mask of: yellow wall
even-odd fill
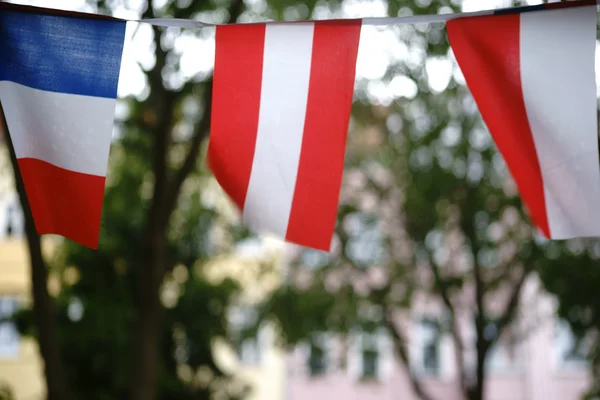
[[[251,391],[248,400],[282,400],[285,396],[285,384],[286,368],[284,351],[276,342],[276,333],[273,327],[268,325],[261,329],[260,338],[260,360],[257,364],[251,365],[241,363],[233,349],[223,341],[216,341],[214,347],[216,361],[220,367],[236,376],[244,383],[249,385]],[[216,280],[223,279],[227,277],[237,280],[244,291],[238,300],[239,305],[252,305],[264,299],[269,292],[277,288],[282,282],[282,243],[276,240],[263,240],[264,249],[258,262],[256,258],[234,256],[226,257],[213,261],[207,271],[207,275]]]
[[[8,384],[16,400],[36,400],[44,398],[45,392],[43,377],[43,366],[36,341],[28,338],[20,340],[16,356],[8,356],[4,353],[0,358],[0,384]],[[31,301],[30,288],[30,277],[29,258],[25,238],[1,238],[0,243],[0,296],[17,297],[20,305],[27,305]],[[11,169],[7,149],[0,141],[0,207],[0,212],[4,212],[4,203],[7,199],[15,196]],[[6,229],[2,225],[1,229]]]
[[[222,341],[215,342],[214,347],[216,359],[223,369],[235,375],[252,388],[248,400],[279,400],[284,397],[285,361],[284,351],[276,345],[274,332],[272,327],[267,326],[264,330],[259,364],[253,365],[245,365],[239,362],[233,349]],[[281,284],[280,256],[281,252],[276,245],[267,247],[266,259],[273,264],[266,267],[252,258],[224,257],[213,261],[208,269],[207,274],[215,280],[232,277],[240,283],[244,289],[239,301],[245,304],[252,304],[263,299],[268,292],[275,289]],[[44,394],[43,368],[36,341],[29,339],[22,339],[19,344],[18,355],[13,358],[0,358],[0,384],[7,382],[11,388],[16,400],[35,400],[42,399]],[[17,296],[21,304],[28,304],[30,300],[30,275],[28,254],[25,240],[20,238],[0,240],[0,296]],[[45,254],[51,249],[45,241]]]
[[[251,393],[248,400],[281,400],[284,396],[285,360],[283,351],[275,345],[275,335],[271,327],[266,327],[261,349],[261,361],[255,365],[244,365],[239,362],[233,350],[225,342],[215,342],[214,346],[216,359],[223,369],[232,373],[251,386]],[[239,302],[243,304],[252,304],[263,299],[266,294],[281,284],[281,242],[274,240],[265,240],[266,247],[263,260],[271,261],[272,265],[266,268],[253,257],[244,257],[232,256],[220,258],[212,261],[207,273],[212,279],[217,280],[232,277],[240,283],[244,290]],[[10,385],[16,400],[35,400],[42,399],[44,394],[43,368],[36,342],[29,339],[21,339],[17,356],[10,358],[0,358],[0,386],[4,381]],[[30,276],[28,254],[25,239],[0,239],[0,296],[17,296],[22,304],[27,304],[30,300]],[[13,185],[5,147],[0,145],[0,205],[5,195],[13,195]],[[217,191],[215,201],[221,204],[226,217],[235,218],[229,202],[225,201],[221,192]],[[43,242],[45,250],[51,250],[50,238]]]
[[[0,382],[8,384],[11,388],[16,400],[36,400],[44,398],[43,368],[36,341],[30,339],[21,339],[16,357],[0,357]],[[21,304],[27,304],[30,300],[30,280],[27,248],[24,239],[7,239],[0,242],[0,296],[17,296]]]
[[[217,341],[214,347],[216,361],[223,370],[233,374],[243,383],[250,387],[250,392],[247,398],[249,400],[282,400],[284,397],[286,364],[283,350],[275,345],[269,340],[269,345],[262,347],[261,362],[257,365],[244,365],[239,362],[235,353],[228,345],[221,341]]]

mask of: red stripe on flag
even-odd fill
[[[18,162],[20,172],[23,179],[27,196],[31,209],[38,234],[58,234],[90,248],[97,249],[105,184],[105,177],[70,171],[40,160],[31,158],[20,158]]]
[[[255,25],[225,25],[216,27],[216,49],[212,101],[211,129],[208,153],[208,161],[210,168],[223,189],[242,211],[243,209],[252,167],[257,134],[262,80],[262,68],[265,32],[265,24]]]
[[[446,26],[451,46],[480,112],[504,159],[515,180],[522,198],[529,208],[532,220],[539,226],[546,236],[550,237],[545,201],[543,181],[536,150],[526,111],[522,90],[520,71],[520,14],[509,15],[462,18],[449,21]]]
[[[295,189],[286,237],[287,240],[306,246],[329,251],[338,208],[339,195],[342,179],[346,141],[354,87],[356,61],[361,28],[361,20],[315,22],[309,89],[302,146]]]

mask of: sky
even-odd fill
[[[417,88],[414,82],[403,76],[396,76],[388,85],[380,82],[389,64],[398,61],[419,61],[428,56],[417,48],[408,48],[406,44],[398,38],[396,26],[381,27],[363,26],[361,33],[361,39],[356,68],[357,81],[370,80],[367,86],[368,96],[373,103],[388,104],[396,98],[415,96]],[[121,98],[132,94],[141,98],[145,95],[145,79],[140,68],[151,68],[154,62],[151,50],[152,36],[150,26],[144,23],[130,22],[128,24],[120,76],[118,95]],[[212,71],[215,49],[214,28],[203,28],[202,39],[189,30],[178,31],[173,29],[169,38],[174,44],[176,52],[181,55],[181,74],[171,79],[170,84],[176,88],[186,80],[196,76],[205,76]],[[426,61],[426,69],[431,89],[435,92],[443,91],[453,75],[459,81],[464,83],[464,79],[450,52],[450,57],[431,58]],[[387,4],[381,0],[346,0],[343,10],[343,17],[350,18],[387,16]],[[511,0],[463,0],[461,5],[464,12],[506,7],[510,6]],[[122,6],[115,10],[114,15],[121,18],[138,19],[144,0],[127,0],[127,7]],[[245,0],[250,12],[241,17],[244,22],[257,20],[256,15],[264,11],[266,4],[264,0]],[[92,12],[95,11],[85,4],[85,0],[62,0],[59,8]],[[47,7],[57,7],[54,0],[28,0],[18,2]],[[223,16],[216,13],[200,16],[206,22],[219,22]],[[316,9],[316,19],[322,19],[331,17],[326,9]],[[600,50],[596,55],[596,74],[600,77]],[[431,0],[415,0],[416,4],[428,5]],[[540,4],[542,0],[527,0],[529,5]],[[288,15],[289,19],[297,19],[293,9]],[[160,6],[162,0],[159,0],[154,3]],[[596,86],[600,96],[600,85]],[[119,108],[115,117],[119,118]]]

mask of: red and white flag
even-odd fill
[[[242,211],[243,222],[254,231],[274,233],[290,242],[322,250],[329,250],[336,220],[355,77],[355,67],[361,27],[361,20],[228,25],[217,26],[211,131],[208,155],[209,165],[220,185]]]
[[[528,207],[532,220],[548,238],[563,239],[600,235],[600,170],[598,134],[596,86],[594,68],[597,14],[595,1],[575,3],[558,3],[542,5],[530,12],[503,13],[489,16],[462,18],[449,21],[447,27],[449,40],[460,67],[482,115],[519,188],[520,195]]]

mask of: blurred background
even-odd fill
[[[0,160],[0,400],[82,399],[349,400],[572,400],[600,399],[600,240],[546,241],[532,228],[512,180],[480,116],[451,51],[443,24],[428,24],[363,27],[338,220],[331,253],[311,251],[245,230],[237,212],[211,175],[204,158],[209,137],[211,80],[215,47],[214,28],[197,29],[159,28],[128,22],[98,251],[56,237],[39,238],[30,230],[29,208],[20,201],[4,132]],[[38,0],[22,4],[108,14],[123,18],[176,17],[215,23],[390,16],[460,12],[539,3],[543,1],[465,0],[106,0]]]

